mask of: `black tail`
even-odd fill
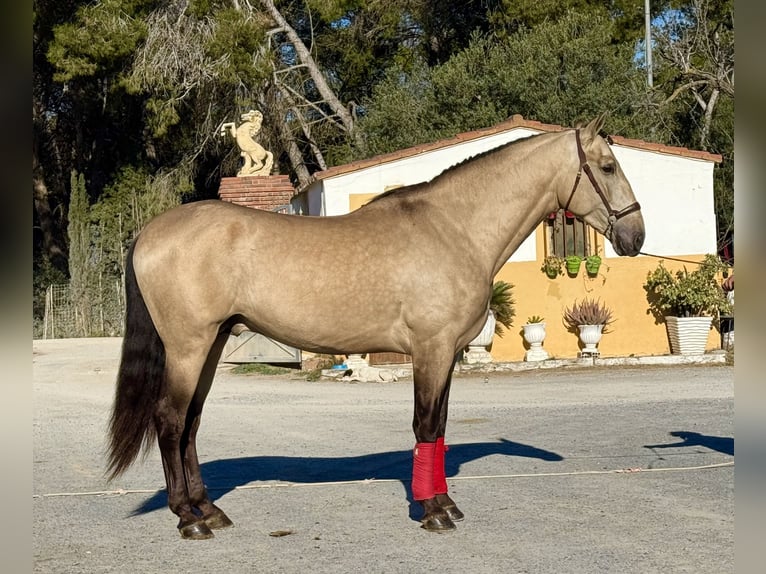
[[[137,459],[143,445],[148,449],[154,442],[156,435],[154,416],[156,405],[165,387],[165,349],[148,311],[136,280],[133,264],[134,243],[128,252],[126,271],[126,317],[121,360],[117,377],[115,397],[110,421],[109,436],[110,440],[107,473],[110,481],[120,475]]]

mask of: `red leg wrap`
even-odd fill
[[[448,487],[446,479],[445,464],[445,453],[448,449],[444,441],[445,441],[444,437],[438,437],[435,446],[434,461],[433,475],[434,479],[434,494],[446,494],[448,491]]]
[[[416,443],[413,453],[413,462],[412,487],[413,497],[417,502],[435,497],[434,488],[434,466],[436,443]]]

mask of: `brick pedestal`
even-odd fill
[[[232,177],[222,178],[218,193],[221,200],[257,209],[272,211],[280,210],[289,204],[292,197],[296,192],[287,174],[266,176]]]

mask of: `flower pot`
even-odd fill
[[[549,278],[554,279],[559,275],[563,274],[564,259],[556,256],[550,255],[544,258],[541,269]]]
[[[468,345],[468,349],[464,357],[465,362],[470,363],[488,363],[492,361],[491,355],[486,348],[492,343],[495,331],[496,321],[494,313],[490,310],[484,326],[482,330]]]
[[[581,352],[582,355],[599,355],[600,353],[596,346],[602,337],[602,332],[605,325],[578,325],[579,337],[584,345],[584,347]]]
[[[579,256],[568,256],[565,261],[567,272],[571,275],[577,275],[581,264],[582,260]]]
[[[529,344],[530,348],[525,354],[524,361],[536,361],[548,359],[549,357],[548,353],[541,347],[546,335],[544,322],[538,323],[529,323],[522,326],[524,340]]]
[[[601,264],[601,257],[596,255],[586,257],[585,264],[586,272],[590,275],[595,275],[597,274]]]
[[[704,354],[712,321],[712,317],[708,316],[704,317],[681,317],[667,316],[665,319],[668,336],[670,344],[671,354],[690,355],[699,355]]]

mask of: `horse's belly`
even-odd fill
[[[318,312],[309,308],[299,313],[283,313],[279,314],[265,313],[258,314],[247,323],[251,329],[283,343],[309,352],[344,354],[380,351],[405,352],[409,350],[407,331],[397,319],[380,314],[371,313],[363,316],[348,317],[341,307],[333,312]]]

